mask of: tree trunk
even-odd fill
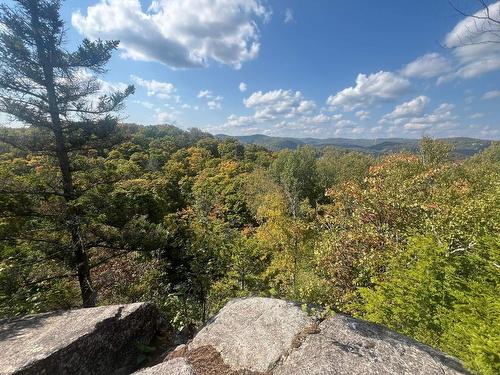
[[[96,304],[96,293],[92,287],[90,271],[89,260],[87,253],[86,253],[84,245],[81,240],[79,232],[79,227],[78,223],[70,223],[73,250],[75,265],[77,269],[79,284],[83,303],[83,307],[94,307]]]
[[[83,240],[80,233],[80,227],[78,215],[73,212],[70,206],[71,201],[75,199],[74,194],[74,190],[70,163],[68,155],[64,145],[64,136],[61,129],[59,115],[50,113],[55,127],[53,130],[56,140],[56,152],[62,176],[64,197],[67,204],[68,212],[67,223],[71,236],[71,245],[74,262],[74,266],[77,270],[83,305],[83,307],[94,307],[96,303],[96,294],[92,286],[91,280],[89,260]]]
[[[74,262],[74,266],[77,270],[80,289],[83,303],[83,307],[94,307],[96,303],[96,294],[92,287],[90,271],[89,260],[83,240],[80,233],[80,227],[78,215],[73,212],[70,203],[75,199],[74,194],[74,190],[70,163],[68,155],[64,145],[64,136],[61,129],[59,115],[50,113],[54,126],[53,130],[56,140],[56,152],[62,176],[64,197],[67,204],[67,223],[71,236],[71,246]]]

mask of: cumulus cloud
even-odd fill
[[[208,90],[200,90],[197,96],[199,98],[211,98],[212,96],[212,92]]]
[[[428,97],[422,95],[415,98],[407,102],[405,102],[395,107],[395,109],[390,113],[384,115],[380,121],[380,123],[387,122],[392,120],[414,116],[418,116],[422,114],[425,108],[430,100]]]
[[[77,80],[82,82],[83,84],[87,84],[91,82],[95,82],[98,86],[98,91],[88,97],[87,96],[87,100],[92,106],[96,106],[100,103],[102,95],[110,95],[119,91],[124,92],[129,86],[129,84],[121,82],[113,82],[105,80],[101,78],[97,78],[94,74],[87,69],[81,68],[75,72],[75,76]],[[60,78],[60,81],[63,82],[67,80],[67,78]]]
[[[443,77],[440,82],[446,81],[457,78],[467,79],[476,77],[492,71],[500,69],[500,43],[498,43],[498,33],[500,30],[496,24],[490,21],[485,18],[487,10],[483,8],[474,14],[474,17],[467,17],[458,23],[445,37],[444,44],[448,48],[453,49],[453,53],[458,60],[459,66],[457,71]],[[500,0],[489,6],[489,13],[495,17],[500,16]]]
[[[290,135],[291,132],[305,136],[316,136],[323,137],[327,135],[351,134],[356,126],[355,122],[350,119],[345,119],[341,113],[331,113],[318,109],[314,101],[306,99],[300,91],[278,89],[265,92],[259,91],[253,93],[243,101],[245,106],[253,111],[251,115],[240,116],[233,114],[228,117],[226,123],[218,130],[231,132],[237,129],[238,134],[249,133],[251,128],[253,133]]]
[[[260,46],[257,20],[265,22],[269,19],[271,12],[258,0],[220,0],[215,2],[210,0],[153,0],[147,9],[143,9],[140,0],[100,0],[97,4],[88,7],[85,15],[79,11],[72,13],[72,24],[82,34],[91,39],[112,39],[121,41],[120,47],[124,57],[136,60],[159,62],[174,68],[189,68],[206,66],[210,60],[229,65],[235,68],[240,68],[243,62],[254,59],[258,54]]]
[[[125,83],[121,82],[113,82],[107,81],[100,79],[97,80],[100,85],[100,93],[97,95],[108,94],[118,91],[122,91],[126,90],[129,85]]]
[[[171,99],[172,95],[176,90],[174,84],[167,82],[162,82],[154,80],[146,80],[134,75],[130,76],[134,83],[147,89],[147,96],[155,96],[161,99]]]
[[[83,82],[89,82],[95,80],[99,86],[99,92],[95,96],[96,99],[100,96],[112,93],[116,91],[122,91],[126,89],[129,85],[125,83],[121,82],[112,82],[104,80],[100,78],[96,78],[94,74],[87,69],[83,68],[79,68],[75,73],[77,79]],[[61,81],[64,82],[67,78],[61,78]]]
[[[305,100],[301,92],[300,91],[284,90],[280,89],[263,93],[262,91],[255,92],[248,98],[244,99],[244,103],[247,108],[255,108],[255,118],[266,119],[273,119],[277,116],[282,116],[290,118],[296,115],[308,113],[316,107],[314,101],[309,100]]]
[[[274,125],[272,129],[286,135],[291,131],[299,132],[303,135],[317,136],[322,137],[326,135],[334,135],[355,133],[356,125],[357,125],[354,121],[347,119],[335,120],[330,116],[324,114],[320,114],[315,116],[300,116],[291,120],[283,120]]]
[[[302,101],[309,102],[299,91],[283,90],[273,90],[266,92],[255,92],[244,100],[245,107],[253,110],[252,114],[241,116],[234,114],[230,115],[222,126],[218,127],[217,131],[226,133],[247,134],[259,133],[263,134],[289,136],[307,136],[323,138],[328,137],[357,137],[367,134],[371,136],[408,137],[420,137],[424,132],[436,136],[448,136],[457,134],[459,128],[462,134],[465,130],[464,125],[460,125],[459,119],[454,113],[454,104],[444,103],[426,112],[430,99],[425,96],[419,96],[395,107],[393,111],[385,116],[385,121],[381,121],[375,126],[369,126],[363,125],[355,120],[370,115],[364,110],[356,111],[353,115],[338,113],[333,114],[325,109],[314,107],[302,113],[298,110]]]
[[[369,111],[362,110],[355,112],[356,117],[357,117],[361,120],[365,120],[371,118],[369,117],[370,113]]]
[[[156,122],[160,124],[171,124],[175,123],[175,115],[171,112],[167,112],[159,110],[161,109],[157,109],[155,110],[156,114]]]
[[[247,84],[243,82],[240,82],[239,86],[238,87],[240,92],[245,92],[247,89]]]
[[[222,105],[221,103],[224,97],[220,96],[216,96],[209,90],[200,90],[197,96],[198,98],[206,100],[207,107],[211,110],[218,110],[222,109]]]
[[[452,68],[451,62],[443,56],[437,53],[429,53],[422,56],[411,62],[404,67],[401,72],[404,76],[408,77],[423,78],[431,78],[439,76],[450,71]]]
[[[469,79],[477,77],[489,72],[494,71],[500,69],[500,54],[497,56],[491,56],[489,57],[485,56],[478,58],[478,61],[471,62],[467,63],[458,69],[454,72],[443,76],[438,79],[438,84],[439,84],[453,80],[457,78],[465,79]]]
[[[485,100],[489,99],[493,99],[499,97],[500,97],[500,90],[493,90],[485,93],[482,97],[482,99],[486,99]]]
[[[455,121],[457,117],[452,112],[454,105],[449,103],[443,103],[432,112],[421,116],[409,117],[402,117],[394,119],[393,124],[402,127],[404,130],[409,131],[438,130],[447,130],[455,128],[457,125]]]
[[[286,127],[290,129],[297,127],[299,122],[303,123],[306,122],[313,124],[322,124],[331,120],[331,116],[316,112],[316,105],[314,101],[305,99],[303,95],[300,91],[278,89],[265,92],[259,91],[253,93],[243,101],[244,105],[248,108],[253,110],[253,114],[245,116],[230,115],[224,125],[227,128],[243,128],[254,127],[259,125],[272,126],[282,129]]]
[[[344,110],[351,111],[361,106],[369,105],[377,102],[393,100],[408,91],[410,84],[409,80],[394,73],[390,72],[380,71],[380,72],[368,75],[362,74],[358,74],[355,86],[346,88],[334,95],[329,96],[327,100],[327,104],[333,107],[342,107]]]
[[[232,115],[229,115],[226,122],[223,127],[230,128],[236,128],[247,127],[253,125],[258,121],[251,116],[239,116],[235,114],[230,114]]]
[[[212,110],[214,110],[221,109],[222,107],[221,102],[222,98],[221,97],[217,97],[218,100],[211,100],[207,102],[207,107]],[[221,99],[218,99],[219,98]]]
[[[337,114],[331,115],[321,112],[316,115],[306,116],[302,118],[303,122],[314,124],[327,124],[335,122],[339,123],[338,122],[343,118],[343,114]]]

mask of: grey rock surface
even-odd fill
[[[267,298],[249,298],[230,301],[187,345],[179,346],[168,354],[161,363],[134,373],[140,375],[264,375],[315,375],[408,374],[451,375],[467,373],[458,360],[385,327],[340,314],[321,322],[309,316],[296,304],[282,300]],[[135,369],[139,353],[136,347],[137,342],[148,343],[158,331],[161,321],[159,311],[151,304],[128,304],[34,315],[12,320],[0,321],[0,374],[131,374]]]
[[[467,374],[459,361],[432,348],[381,326],[339,314],[322,322],[319,326],[320,331],[315,334],[308,335],[300,347],[294,350],[272,374],[277,375],[325,375],[329,374],[342,375],[381,374],[424,374],[428,375],[459,374]]]
[[[147,368],[134,373],[134,374],[139,375],[195,375],[195,373],[191,366],[186,359],[182,358],[175,358],[159,364],[152,367]]]
[[[189,351],[203,347],[213,347],[219,352],[225,364],[229,365],[234,370],[246,370],[264,372],[271,370],[276,364],[291,348],[295,337],[307,326],[312,323],[312,319],[305,314],[296,304],[282,300],[256,297],[257,298],[238,299],[231,301],[213,318],[207,324],[195,337],[189,345]]]
[[[17,319],[0,321],[0,374],[111,374],[114,370],[126,367],[128,362],[136,361],[136,342],[148,343],[157,331],[160,321],[159,311],[153,305],[145,303],[127,304],[65,311],[28,316]]]

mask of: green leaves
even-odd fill
[[[99,39],[94,41],[84,39],[78,48],[77,51],[69,55],[69,66],[82,67],[92,70],[97,73],[103,73],[106,71],[102,68],[109,60],[113,51],[118,47],[120,41],[103,41]]]
[[[473,247],[461,249],[453,249],[430,237],[412,237],[405,251],[393,256],[388,271],[382,276],[376,279],[374,288],[359,288],[360,300],[355,307],[363,317],[384,324],[419,340],[440,348],[463,359],[470,368],[483,374],[493,374],[498,372],[498,351],[500,319],[498,297],[500,290],[500,275],[497,268],[500,260],[500,237],[481,237]]]

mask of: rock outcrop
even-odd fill
[[[306,337],[300,348],[294,350],[274,372],[275,375],[308,374],[312,375],[329,374],[460,374],[467,373],[457,360],[438,351],[379,325],[370,323],[339,314],[320,323],[318,333]]]
[[[220,354],[224,362],[232,368],[238,370],[246,369],[251,371],[264,372],[271,370],[287,350],[291,347],[296,336],[306,327],[313,322],[299,307],[292,303],[277,299],[259,298],[251,298],[229,302],[195,337],[189,345],[189,350],[210,346],[216,349]]]
[[[385,327],[340,314],[324,319],[309,315],[296,304],[282,300],[267,298],[248,298],[231,301],[201,329],[194,339],[167,354],[165,349],[151,357],[149,363],[159,363],[133,373],[139,375],[234,375],[238,374],[271,375],[310,375],[402,374],[451,375],[467,373],[458,360]],[[156,308],[150,304],[131,304],[42,314],[0,322],[0,374],[127,374],[134,371],[138,356],[137,343],[147,343],[157,334],[156,340],[168,331],[158,331],[161,318]]]
[[[169,355],[164,363],[143,371],[139,374],[150,374],[173,375],[178,373],[179,359],[183,360],[182,365],[186,374],[206,375],[225,374],[229,375],[240,374],[308,375],[321,374],[351,375],[356,374],[424,374],[428,375],[459,374],[467,373],[458,360],[434,349],[384,327],[340,314],[324,320],[309,316],[296,305],[285,301],[267,298],[249,298],[231,301],[213,318],[207,324],[188,345],[184,345]]]
[[[131,369],[137,360],[137,343],[148,343],[155,334],[160,323],[160,314],[154,305],[143,303],[120,305],[56,312],[23,317],[18,319],[0,321],[0,374],[49,374],[110,374],[119,369],[125,370],[129,365]]]
[[[155,366],[144,369],[135,373],[137,375],[161,375],[165,374],[186,375],[196,375],[192,367],[189,363],[185,358],[175,358],[159,364]]]

